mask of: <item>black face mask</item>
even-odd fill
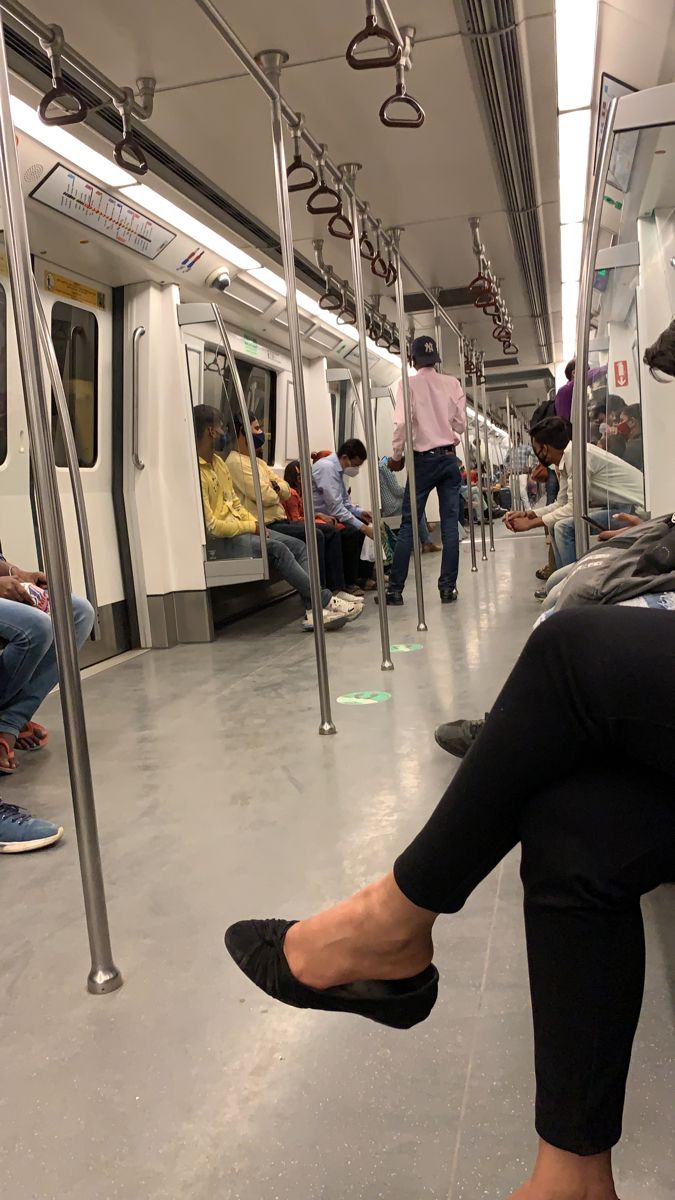
[[[218,453],[222,452],[225,448],[227,444],[227,435],[223,430],[220,433],[216,433],[214,439],[214,451]]]

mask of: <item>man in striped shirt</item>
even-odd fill
[[[521,499],[525,510],[529,509],[530,505],[528,493],[528,486],[529,476],[534,464],[534,456],[531,447],[522,443],[521,434],[516,434],[516,445],[512,447],[507,456],[505,465],[507,469],[518,477]],[[514,496],[511,503],[515,502]]]
[[[385,455],[378,461],[379,473],[381,508],[383,519],[402,516],[403,501],[405,493],[404,487],[399,484],[389,465],[391,460]],[[419,525],[420,539],[424,552],[440,552],[440,548],[432,542],[426,518],[423,513]]]

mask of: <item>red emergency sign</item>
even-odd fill
[[[614,362],[614,376],[615,386],[618,388],[623,388],[628,386],[628,364],[626,360],[619,360]]]

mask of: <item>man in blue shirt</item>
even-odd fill
[[[318,459],[312,469],[314,509],[328,515],[344,526],[342,533],[343,557],[347,593],[357,595],[364,593],[357,585],[360,556],[364,536],[373,538],[373,514],[352,502],[343,476],[350,478],[356,477],[367,458],[366,448],[359,439],[352,438],[342,443],[337,452]]]

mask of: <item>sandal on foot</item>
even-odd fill
[[[17,769],[17,764],[13,750],[4,737],[0,737],[0,775],[12,775]]]
[[[47,729],[36,722],[32,721],[28,721],[17,737],[15,747],[23,751],[32,752],[41,750],[49,743],[49,735]]]
[[[304,985],[291,972],[283,949],[286,933],[296,922],[277,919],[243,921],[231,926],[225,934],[226,948],[237,965],[250,980],[270,997],[297,1008],[352,1013],[394,1028],[407,1029],[427,1019],[437,999],[439,978],[437,969],[432,964],[413,978],[388,981],[362,981],[321,990]]]

